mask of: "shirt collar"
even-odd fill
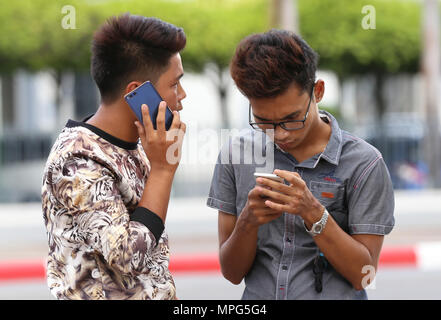
[[[327,112],[320,109],[320,114],[324,114],[330,119],[331,123],[331,129],[332,129],[330,138],[328,143],[324,151],[321,155],[321,157],[330,163],[335,165],[339,164],[343,142],[342,136],[342,132],[337,121],[334,116]]]
[[[113,136],[106,132],[86,122],[89,119],[94,115],[92,114],[81,121],[77,121],[69,119],[65,127],[70,128],[79,127],[83,127],[88,129],[100,137],[112,144],[121,148],[129,150],[136,150],[138,147],[138,142],[131,142],[125,141]]]

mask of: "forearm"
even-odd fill
[[[231,235],[220,247],[220,261],[222,272],[225,278],[235,284],[239,284],[248,272],[252,265],[255,257],[257,245],[257,235],[258,227],[251,226],[245,221],[239,218],[235,227]]]
[[[355,289],[360,290],[364,288],[362,286],[363,278],[366,274],[364,273],[364,266],[373,266],[376,270],[376,265],[377,263],[369,251],[366,246],[356,240],[348,234],[344,232],[330,215],[326,225],[322,233],[314,237],[316,243],[331,265],[346,279],[352,284]],[[310,228],[312,224],[310,223],[306,223],[307,227]]]
[[[174,172],[162,170],[152,170],[149,175],[144,187],[144,191],[142,196],[139,202],[138,206],[144,207],[150,210],[158,215],[164,223],[165,223],[173,180],[174,176]]]

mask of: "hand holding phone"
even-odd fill
[[[154,130],[152,123],[148,106],[143,104],[141,109],[143,117],[145,120],[145,125],[143,125],[138,121],[135,122],[141,142],[143,148],[150,162],[151,167],[151,171],[157,171],[168,172],[173,174],[178,167],[180,158],[183,138],[186,130],[186,125],[180,119],[179,113],[175,110],[173,121],[169,131],[162,129]],[[159,119],[164,119],[164,116],[166,107],[165,102],[161,102],[159,108]]]
[[[284,179],[274,174],[266,173],[260,173],[256,172],[255,171],[254,176],[256,179],[260,177],[261,178],[265,178],[270,179],[277,182],[283,183],[284,181]],[[267,189],[272,190],[270,187],[262,185],[258,183],[256,184]],[[268,197],[266,196],[261,195],[260,197],[263,199],[268,199]]]
[[[266,200],[270,198],[266,196],[262,193],[262,188],[271,189],[270,187],[259,184],[248,193],[247,202],[242,212],[239,217],[239,219],[243,219],[244,222],[253,226],[260,226],[280,217],[284,212],[280,210],[275,210],[269,207],[265,204]],[[254,178],[268,178],[275,181],[283,183],[285,181],[276,175],[272,174],[264,173],[259,173],[258,172],[254,173]]]
[[[150,81],[147,81],[142,84],[124,96],[126,101],[135,114],[138,119],[143,126],[143,119],[141,107],[144,103],[148,106],[150,117],[154,129],[157,130],[157,119],[158,115],[159,105],[163,100]],[[165,115],[165,130],[169,130],[171,126],[173,119],[173,114],[170,109],[166,106]]]

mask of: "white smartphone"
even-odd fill
[[[261,173],[255,172],[254,175],[255,178],[262,177],[262,178],[266,178],[282,183],[284,182],[284,179],[274,174],[266,173]]]

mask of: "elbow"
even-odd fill
[[[223,272],[222,273],[223,275],[225,279],[226,279],[230,282],[235,285],[239,285],[242,281],[243,277],[233,275]]]
[[[352,283],[353,288],[358,291],[364,290],[365,289],[371,285],[375,286],[374,278],[369,281],[367,281],[363,278],[361,279],[363,280]],[[372,290],[375,287],[371,287]]]
[[[363,282],[363,277],[354,277],[350,282],[354,290],[359,291],[363,290],[364,289]]]
[[[362,283],[356,282],[354,283],[352,283],[353,288],[357,291],[360,291],[364,289],[364,287],[360,284]]]
[[[236,274],[233,272],[226,270],[222,267],[221,266],[221,270],[223,277],[233,284],[235,285],[239,285],[242,281],[243,280],[243,276]]]
[[[241,283],[243,278],[235,277],[237,278],[232,277],[228,277],[224,275],[225,278],[230,282],[235,285],[239,285]]]
[[[239,285],[242,281],[243,278],[230,278],[232,279],[228,279],[231,283],[235,285]]]
[[[376,268],[373,266],[369,265],[364,267],[363,267],[361,276],[355,277],[357,278],[353,281],[350,282],[355,290],[360,291],[367,288],[367,287],[371,285],[375,285]]]
[[[219,258],[221,272],[224,278],[230,282],[235,285],[239,285],[242,281],[245,276],[248,272],[251,264],[246,263],[247,259],[242,259],[236,254],[225,254],[225,250],[222,250],[222,246],[221,248]]]

